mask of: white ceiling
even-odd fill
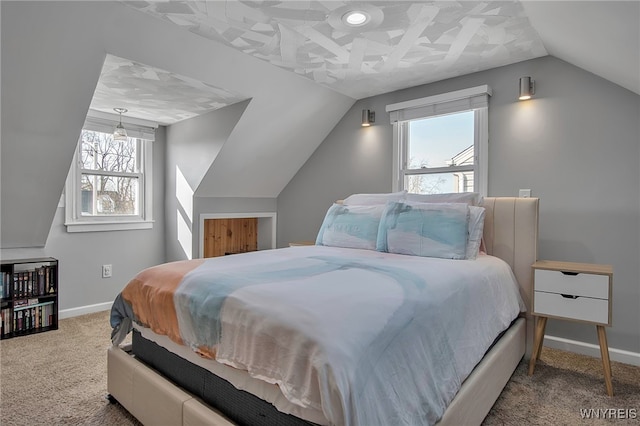
[[[137,62],[124,59],[107,54],[91,104],[90,109],[114,115],[114,108],[124,108],[129,110],[123,115],[156,122],[165,126],[244,100],[245,96],[186,77]]]
[[[537,33],[531,26],[520,3],[511,1],[469,1],[465,2],[385,1],[356,2],[344,1],[248,1],[238,0],[216,1],[183,1],[169,2],[126,2],[130,6],[216,42],[221,42],[242,52],[298,74],[356,99],[362,98],[546,55],[546,51]],[[356,28],[348,26],[340,19],[350,10],[364,11],[371,16],[370,22]]]
[[[178,1],[122,1],[128,6],[210,40],[230,47],[356,99],[362,98],[526,60],[550,54],[640,94],[640,1],[438,1],[382,1],[292,0],[284,1],[240,0]],[[115,106],[128,108],[132,117],[151,119],[164,124],[170,124],[244,99],[242,95],[150,67],[108,55],[91,108],[110,113]],[[363,10],[373,17],[370,23],[354,29],[345,25],[340,18],[351,9]]]

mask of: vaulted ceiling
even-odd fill
[[[125,115],[154,122],[163,125],[168,125],[203,114],[216,109],[244,100],[246,96],[184,76],[134,61],[120,58],[113,55],[107,54],[89,109],[113,115],[115,107],[128,109]]]
[[[215,0],[203,1],[178,0],[174,1],[122,1],[126,6],[216,43],[220,43],[355,99],[362,98],[496,67],[551,54],[640,94],[640,2],[634,1],[428,1],[260,0]],[[110,113],[115,106],[129,108],[128,116],[169,124],[246,99],[243,95],[139,63],[108,55],[91,105],[92,109]],[[370,20],[359,26],[349,26],[343,17],[350,11],[362,11]]]
[[[216,42],[221,42],[242,52],[303,76],[357,99],[546,55],[546,51],[538,34],[530,24],[520,3],[511,1],[454,2],[396,1],[353,2],[345,1],[258,1],[228,0],[217,1],[124,2],[132,7]],[[359,25],[349,25],[344,18],[349,11],[359,11],[369,17],[369,21]]]
[[[216,1],[139,1],[133,2],[1,1],[2,63],[2,247],[42,247],[48,235],[81,128],[89,109],[108,111],[115,107],[129,108],[129,116],[170,124],[243,100],[250,101],[200,183],[191,188],[201,197],[276,197],[358,98],[550,54],[640,94],[640,1],[475,1],[471,2],[291,0],[220,0]],[[357,31],[344,27],[342,19],[348,8],[357,7],[373,19]]]

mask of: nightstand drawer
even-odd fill
[[[609,299],[609,276],[603,275],[584,273],[564,273],[560,271],[535,269],[535,291],[544,291],[544,292],[565,294],[602,299]]]
[[[603,324],[609,324],[609,300],[580,296],[574,299],[563,297],[562,294],[536,291],[534,295],[534,315],[548,315],[556,317],[586,321]]]

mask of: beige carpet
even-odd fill
[[[0,422],[1,426],[18,425],[139,425],[121,406],[109,403],[107,399],[107,380],[106,351],[110,344],[109,312],[102,312],[60,321],[58,330],[0,341]]]
[[[106,350],[110,343],[109,336],[108,311],[60,321],[60,330],[0,341],[0,422],[2,426],[21,425],[140,425],[118,404],[110,404],[106,398]],[[640,425],[640,368],[618,363],[612,363],[614,398],[606,397],[600,360],[545,348],[533,378],[526,375],[527,366],[521,363],[504,392],[484,422],[485,426],[504,425]],[[636,410],[637,419],[581,420],[580,409],[597,409],[609,409]]]

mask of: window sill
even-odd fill
[[[147,221],[114,221],[108,222],[104,221],[98,222],[75,222],[65,223],[68,233],[87,232],[116,231],[131,230],[152,229],[154,220],[149,220]]]

